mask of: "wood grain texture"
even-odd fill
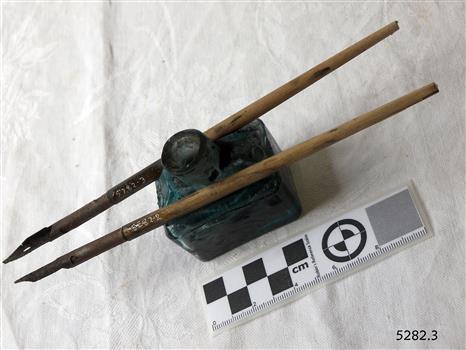
[[[295,95],[351,60],[395,32],[399,29],[398,21],[394,21],[378,30],[307,71],[242,109],[211,128],[204,132],[210,139],[217,139],[240,128],[261,116]]]

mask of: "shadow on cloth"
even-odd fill
[[[326,203],[326,202],[335,197],[339,190],[338,180],[332,164],[331,149],[324,149],[292,166],[292,172],[296,184],[298,195],[302,204],[302,216],[304,216],[313,209]]]

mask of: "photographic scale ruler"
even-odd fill
[[[208,280],[202,286],[203,303],[206,310],[209,328],[215,334],[220,331],[268,312],[275,308],[327,283],[332,282],[362,268],[370,265],[392,253],[430,236],[423,221],[419,205],[414,194],[413,187],[409,185],[362,207],[354,209],[327,222],[272,247],[217,276]]]

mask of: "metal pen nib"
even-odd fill
[[[36,249],[46,243],[52,240],[49,236],[50,231],[51,233],[52,227],[50,226],[44,228],[32,235],[25,239],[18,248],[16,248],[14,252],[3,261],[4,264],[18,259],[28,254],[32,251]]]
[[[13,283],[26,282],[35,282],[44,278],[58,271],[63,268],[69,268],[73,266],[71,259],[70,260],[67,254],[40,268],[18,279]]]
[[[62,269],[70,269],[82,263],[103,252],[113,248],[129,240],[124,232],[128,230],[132,232],[134,223],[138,223],[139,219],[124,226],[82,246],[68,253],[61,256],[50,263],[16,280],[15,283],[24,282],[35,282],[44,278]],[[145,233],[156,227],[163,225],[166,221],[159,221],[158,223],[138,228],[136,233],[133,232],[131,239],[137,237]]]

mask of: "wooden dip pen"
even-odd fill
[[[340,52],[261,98],[204,132],[207,137],[214,140],[235,131],[261,116],[319,80],[326,75],[333,71],[392,34],[399,29],[397,21],[387,25]],[[127,198],[158,179],[163,169],[160,159],[159,159],[109,190],[104,194],[72,213],[49,226],[42,229],[30,236],[7,258],[3,262],[8,263],[24,256],[46,243],[52,241],[77,227],[111,207]]]
[[[223,180],[219,181],[169,205],[159,209],[132,222],[65,255],[19,279],[15,283],[25,281],[37,281],[63,268],[72,268],[120,244],[138,237],[177,218],[192,212],[239,190],[244,187],[269,176],[281,168],[293,163],[389,117],[437,93],[438,89],[434,82],[353,119],[329,131],[319,135],[246,168]],[[227,134],[247,124],[280,104],[393,33],[399,28],[397,22],[393,22],[275,90],[205,132],[209,138],[215,139]],[[96,215],[157,179],[162,169],[160,161],[156,161],[121,184],[114,187],[104,195],[49,227],[42,230],[27,239],[5,262],[11,261],[25,255],[39,246],[60,236]],[[125,183],[130,185],[128,191],[119,192]],[[118,198],[116,193],[120,193],[122,198]]]

